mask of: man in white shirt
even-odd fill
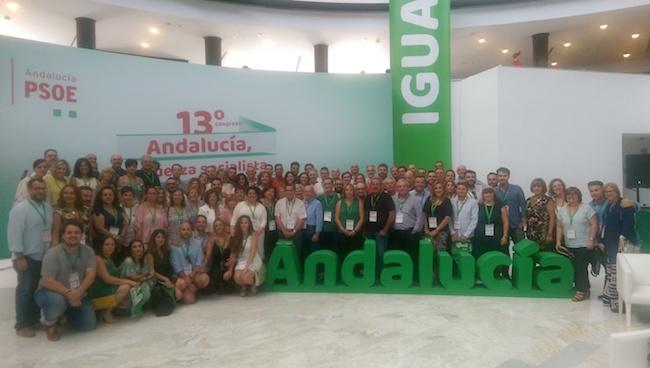
[[[42,179],[46,174],[48,169],[48,165],[46,160],[42,159],[38,159],[33,162],[33,171],[31,175],[26,175],[23,179],[19,181],[16,191],[13,206],[15,206],[25,200],[29,198],[28,182],[33,178]]]
[[[465,174],[465,181],[467,185],[468,193],[469,196],[475,199],[480,203],[482,202],[482,192],[485,187],[483,183],[477,180],[476,172],[472,170],[467,170]]]
[[[478,204],[476,200],[467,195],[467,184],[461,182],[456,185],[456,197],[452,198],[451,201],[454,214],[453,218],[451,222],[452,226],[452,249],[456,251],[463,251],[472,252],[470,239],[473,237],[478,220]]]
[[[276,226],[279,231],[279,235],[280,239],[286,239],[292,241],[298,252],[301,261],[303,260],[302,233],[307,216],[305,206],[303,201],[295,197],[295,191],[293,185],[287,185],[284,189],[284,197],[277,201],[275,208],[275,216]]]

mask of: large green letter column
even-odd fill
[[[394,164],[406,164],[413,163],[420,167],[430,168],[435,160],[442,160],[446,166],[451,166],[450,74],[450,45],[449,0],[390,0],[390,41],[393,113]]]

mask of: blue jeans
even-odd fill
[[[41,261],[37,261],[25,256],[27,263],[27,271],[21,271],[16,269],[17,275],[17,284],[15,292],[15,298],[16,320],[15,328],[18,330],[36,325],[39,321],[40,315],[40,310],[34,299],[34,294],[37,288],[40,279],[41,265]]]
[[[65,314],[68,321],[76,330],[83,331],[88,331],[93,329],[96,324],[96,317],[93,309],[89,302],[88,297],[83,297],[81,306],[77,307],[70,306],[67,299],[61,294],[43,288],[36,290],[35,299],[37,304],[41,307],[45,325],[49,326],[53,325]]]
[[[388,236],[383,236],[378,233],[380,232],[371,232],[366,234],[367,239],[375,240],[376,244],[376,253],[377,261],[376,259],[377,269],[377,274],[381,271],[383,264],[383,256],[387,249],[388,245]]]

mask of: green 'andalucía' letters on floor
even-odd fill
[[[484,254],[477,260],[467,252],[450,253],[446,252],[435,253],[429,240],[421,240],[417,266],[406,252],[399,250],[391,250],[384,253],[383,265],[377,264],[375,240],[366,240],[363,249],[353,251],[340,263],[336,253],[328,250],[316,251],[309,255],[302,266],[299,261],[298,253],[290,241],[280,240],[269,260],[267,278],[263,288],[268,291],[298,292],[377,293],[496,296],[547,297],[566,297],[572,295],[573,281],[573,266],[568,258],[556,253],[540,251],[538,244],[529,240],[523,240],[515,245],[512,259],[503,253],[494,251]],[[511,267],[511,277],[504,271]]]

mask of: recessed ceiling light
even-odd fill
[[[640,37],[640,34],[636,33],[634,34],[632,34],[631,37],[632,39],[636,39]]]
[[[485,43],[486,41],[486,39],[485,38],[482,38],[478,39],[478,42],[481,43]]]
[[[506,54],[510,51],[507,49],[503,49],[500,51],[504,54]]]
[[[562,45],[566,48],[567,48],[571,46],[571,42],[566,42]]]
[[[142,48],[146,48],[144,49],[150,48],[150,44],[146,42],[143,42],[140,44]]]
[[[558,64],[558,62],[554,61],[551,63],[551,66],[557,66]]]
[[[15,12],[19,10],[20,6],[18,3],[12,2],[7,2],[5,6],[6,6],[7,9],[13,12]]]
[[[623,56],[624,58],[628,58],[632,55],[629,53],[624,53]]]
[[[154,27],[150,27],[149,30],[150,33],[156,35],[160,33],[160,30],[158,28]]]
[[[601,26],[600,24],[600,29],[602,30],[606,30],[608,27],[608,25],[606,24],[602,24]]]

